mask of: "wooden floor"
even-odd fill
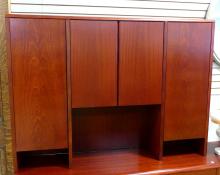
[[[164,157],[162,161],[155,160],[135,151],[117,151],[105,153],[95,153],[88,155],[75,156],[73,163],[73,169],[68,169],[64,164],[54,163],[57,165],[49,165],[51,161],[45,162],[38,162],[39,164],[42,163],[41,167],[35,166],[33,164],[28,167],[20,169],[17,175],[55,175],[93,175],[91,174],[100,175],[135,174],[139,173],[147,175],[150,174],[170,174],[180,172],[188,171],[201,170],[209,168],[216,168],[220,167],[220,157],[213,155],[214,144],[211,145],[209,145],[209,152],[207,156],[203,156],[196,154],[188,154],[176,155],[168,156]]]

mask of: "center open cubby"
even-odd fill
[[[136,150],[149,156],[159,159],[161,155],[161,141],[162,143],[161,134],[162,134],[161,129],[161,105],[148,105],[146,106],[133,106],[111,107],[83,108],[76,108],[72,109],[72,115],[73,141],[72,139],[73,147],[73,156],[85,153],[104,152],[112,151],[117,150]]]

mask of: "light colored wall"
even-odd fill
[[[213,67],[212,86],[211,106],[210,110],[211,116],[214,115],[216,116],[214,117],[220,117],[220,66],[216,64],[214,64]],[[211,7],[210,5],[207,17],[212,19],[213,18],[215,17],[218,23],[214,26],[216,26],[215,35],[215,40],[214,45],[215,51],[218,55],[219,57],[220,53],[220,11],[220,0],[212,0]],[[217,128],[219,126],[211,122],[209,124],[209,141],[215,141],[219,140],[219,139],[215,133],[215,132]]]
[[[211,99],[210,114],[212,115],[219,116],[220,118],[220,66],[214,63],[213,65],[212,78],[212,82]],[[219,139],[216,134],[216,130],[218,126],[217,124],[214,124],[210,119],[209,124],[209,136],[208,140],[211,141],[218,141]]]
[[[77,0],[73,1],[69,0],[11,0],[11,12],[16,13],[33,13],[54,14],[77,15],[94,15],[117,16],[146,17],[146,16],[169,17],[179,17],[200,18],[204,18],[206,14],[210,1],[210,0],[156,0]]]
[[[12,158],[11,135],[10,118],[9,103],[8,82],[7,60],[6,49],[6,45],[5,24],[5,14],[7,13],[8,9],[8,0],[1,0],[0,3],[0,175],[8,175],[12,174],[13,170]]]

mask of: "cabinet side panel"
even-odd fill
[[[119,28],[120,32],[120,47],[119,51],[120,55],[119,70],[119,105],[135,105],[156,104],[160,104],[161,102],[162,73],[163,47],[163,22],[120,22]]]
[[[207,112],[207,107],[208,101],[207,97],[209,90],[209,80],[210,58],[211,29],[211,23],[205,23],[169,22],[168,26],[167,60],[166,83],[165,117],[165,130],[164,140],[175,140],[199,138],[205,138],[208,132],[206,125],[208,117]]]
[[[115,106],[117,103],[117,21],[93,21],[71,20],[71,69],[72,91],[72,107],[86,107],[109,106]]]
[[[48,149],[67,148],[67,104],[66,81],[66,52],[65,29],[65,20],[45,19],[10,19],[12,70],[13,83],[14,105],[16,136],[16,147],[17,151],[40,150]]]

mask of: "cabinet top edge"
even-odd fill
[[[56,15],[38,14],[33,14],[12,13],[4,15],[7,18],[13,18],[38,19],[54,19],[73,20],[94,20],[113,21],[146,21],[165,22],[201,22],[210,23],[215,22],[215,20],[207,19],[188,18],[183,18],[165,17],[132,17],[122,16],[124,17],[116,16],[104,16],[86,15],[81,16],[79,15],[68,15]]]

